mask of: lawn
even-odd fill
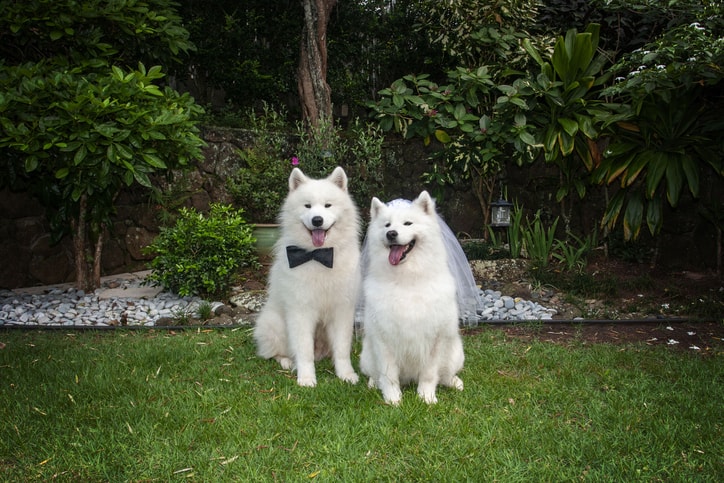
[[[418,400],[413,388],[406,388],[400,408],[384,406],[380,394],[363,384],[349,385],[336,379],[328,361],[318,365],[318,385],[315,389],[297,387],[293,375],[278,368],[277,364],[256,358],[249,329],[166,331],[0,331],[0,436],[0,480],[7,481],[453,481],[724,481],[724,366],[721,352],[703,354],[641,344],[559,344],[510,338],[497,327],[465,335],[466,365],[461,374],[465,391],[439,390],[439,404],[430,407]],[[360,346],[356,342],[353,362],[357,364]]]

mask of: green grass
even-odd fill
[[[440,390],[436,407],[419,402],[413,388],[406,388],[400,408],[384,406],[380,394],[362,383],[352,386],[337,380],[328,361],[318,365],[318,388],[297,388],[294,377],[273,363],[256,358],[249,330],[206,331],[30,332],[0,331],[0,373],[0,480],[5,481],[426,481],[724,481],[724,436],[723,432],[724,370],[721,351],[707,356],[664,347],[575,344],[571,346],[507,339],[501,329],[491,328],[465,336],[466,366],[461,374],[466,386],[464,391]],[[358,361],[359,343],[355,344],[354,364]]]

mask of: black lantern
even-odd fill
[[[506,227],[510,226],[512,208],[513,204],[501,198],[497,201],[491,203],[491,227]]]

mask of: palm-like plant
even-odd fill
[[[602,183],[620,182],[620,188],[610,201],[602,222],[612,229],[622,217],[625,239],[636,239],[645,220],[651,234],[658,234],[663,223],[662,212],[665,200],[674,208],[687,188],[695,199],[700,192],[700,181],[707,172],[716,176],[724,176],[723,140],[724,119],[721,115],[722,99],[718,86],[723,76],[720,66],[724,57],[724,44],[716,38],[718,34],[696,24],[675,28],[661,39],[630,55],[616,68],[629,74],[604,92],[623,101],[611,106],[613,112],[599,116],[604,129],[608,129],[612,140],[593,176],[594,181]]]
[[[540,99],[533,109],[535,113],[534,122],[540,127],[545,160],[558,166],[561,176],[561,184],[556,194],[556,200],[560,202],[575,191],[582,199],[586,193],[586,176],[582,174],[582,168],[591,171],[594,167],[597,155],[593,141],[599,135],[594,126],[595,116],[600,109],[601,102],[598,97],[601,87],[610,77],[608,73],[601,73],[607,59],[597,52],[600,25],[591,23],[584,33],[571,29],[557,40],[552,55],[545,61],[529,42],[524,42],[524,47],[540,66],[540,71],[532,83]]]

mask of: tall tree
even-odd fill
[[[298,72],[298,87],[303,119],[312,125],[317,125],[321,119],[331,119],[332,115],[331,90],[327,82],[327,28],[332,11],[338,0],[301,0],[304,12],[304,24],[300,47],[300,58]]]

